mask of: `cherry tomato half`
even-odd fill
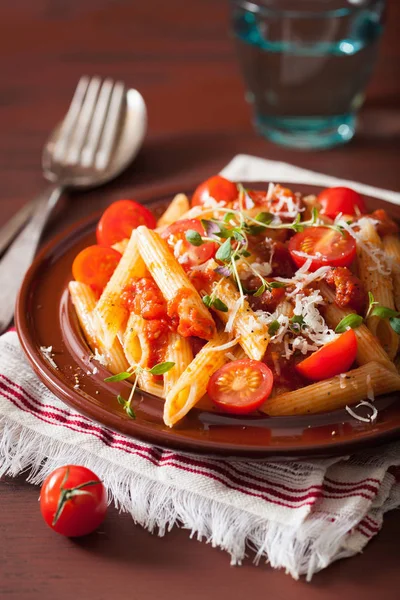
[[[255,360],[248,359],[244,359],[230,362],[224,365],[213,374],[208,383],[207,392],[212,401],[220,408],[227,412],[234,414],[247,414],[259,408],[269,396],[272,390],[273,382],[273,374],[269,367],[263,363]]]
[[[217,245],[213,242],[206,242],[199,246],[195,246],[189,243],[185,236],[186,231],[193,230],[204,236],[205,232],[204,228],[200,221],[196,219],[184,219],[175,222],[168,227],[161,233],[161,237],[166,240],[172,249],[178,256],[178,260],[182,265],[185,270],[190,270],[191,267],[202,264],[211,258],[216,253]],[[175,244],[181,240],[178,246]]]
[[[111,204],[104,212],[97,226],[96,235],[98,243],[102,245],[110,246],[126,238],[130,238],[132,231],[140,225],[144,225],[152,229],[156,227],[156,220],[153,214],[144,206],[132,200],[120,200]]]
[[[218,202],[224,201],[229,204],[237,199],[238,193],[236,184],[218,175],[216,175],[205,181],[197,187],[192,197],[192,206],[201,205],[205,203],[210,198],[214,199]]]
[[[289,249],[291,257],[295,264],[300,267],[305,263],[307,259],[304,254],[310,255],[312,257],[311,271],[315,271],[322,266],[342,267],[346,267],[350,266],[356,255],[356,244],[354,239],[345,232],[343,234],[333,229],[326,227],[310,227],[294,235],[289,242]]]
[[[102,523],[105,517],[107,508],[107,493],[101,481],[93,472],[83,466],[68,465],[57,469],[48,476],[42,486],[40,496],[40,507],[43,518],[50,528],[62,535],[73,537],[83,536],[92,532]]]
[[[355,215],[359,212],[364,214],[366,211],[366,207],[363,198],[358,192],[346,187],[334,187],[323,190],[318,197],[318,201],[321,206],[321,214],[327,215],[328,217],[335,218],[340,213],[347,215]]]
[[[111,277],[122,256],[119,252],[109,247],[95,245],[87,247],[76,256],[72,266],[72,272],[75,280],[89,285],[97,294],[101,294],[104,288]]]
[[[353,330],[351,329],[342,334],[338,338],[322,347],[307,358],[296,365],[296,370],[305,378],[312,381],[319,381],[324,379],[328,379],[349,370],[356,358],[357,350],[357,338]]]

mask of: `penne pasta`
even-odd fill
[[[164,396],[166,397],[177,382],[184,371],[193,360],[193,354],[190,342],[187,338],[184,338],[178,334],[170,331],[168,338],[168,345],[165,354],[165,362],[174,362],[175,364],[173,368],[164,374]]]
[[[224,333],[219,333],[201,349],[179,378],[177,382],[167,394],[164,409],[164,420],[165,424],[171,427],[184,417],[197,403],[206,392],[209,379],[215,371],[228,361],[226,353],[231,346],[228,334]]]
[[[147,337],[145,333],[145,323],[143,318],[131,312],[126,329],[123,335],[123,346],[126,357],[131,367],[138,365],[143,368],[148,368],[151,348]],[[157,382],[153,375],[146,371],[140,371],[138,377],[138,383],[140,388],[145,391],[163,398],[163,386]]]
[[[91,349],[96,354],[96,350],[102,363],[114,374],[127,370],[128,363],[119,340],[115,339],[111,347],[105,347],[100,335],[101,330],[97,315],[94,310],[96,305],[96,297],[92,289],[86,284],[74,281],[69,282],[69,290],[79,322]]]
[[[256,360],[261,360],[266,352],[269,340],[268,327],[262,323],[254,312],[249,306],[247,300],[243,301],[242,305],[238,307],[240,300],[240,294],[234,285],[229,279],[221,278],[215,285],[217,288],[217,296],[228,308],[228,312],[222,312],[214,309],[218,317],[235,337],[249,358]],[[211,284],[204,283],[204,293],[210,295],[214,289]],[[208,267],[213,269],[218,264],[211,260]]]
[[[262,408],[263,412],[271,416],[311,414],[336,410],[366,399],[372,392],[376,395],[384,394],[400,390],[400,375],[388,369],[382,364],[373,362],[348,372],[341,385],[340,376],[309,385],[300,389],[275,396],[267,400]]]
[[[137,243],[136,232],[134,229],[125,251],[118,265],[106,286],[98,302],[95,310],[100,320],[102,330],[101,334],[105,345],[107,348],[111,347],[116,336],[125,327],[129,312],[123,303],[121,295],[125,287],[131,282],[134,277],[143,277],[148,274],[146,266],[140,255]]]
[[[366,245],[374,250],[378,249],[382,249],[382,242],[372,222],[368,220],[363,220],[360,227],[359,235],[361,242],[357,241],[357,253],[359,273],[360,278],[366,289],[373,294],[375,301],[381,305],[391,309],[395,308],[393,292],[393,286],[391,277],[382,273],[372,259],[370,253],[366,249]],[[377,316],[370,316],[367,320],[367,325],[370,330],[378,339],[392,361],[396,355],[399,345],[399,337],[392,328],[387,319],[382,319]]]
[[[383,237],[383,248],[387,256],[392,259],[392,279],[393,287],[394,303],[397,311],[400,311],[400,238],[396,235],[392,234]]]
[[[112,245],[112,248],[116,250],[122,254],[124,254],[129,242],[129,238],[126,238]]]
[[[184,337],[196,336],[206,339],[211,339],[215,333],[215,324],[213,319],[187,275],[170,250],[166,242],[155,232],[141,225],[136,231],[138,246],[142,257],[161,292],[168,303],[170,313],[177,316],[179,320],[177,332]]]
[[[164,228],[168,226],[178,220],[182,218],[184,214],[188,212],[190,208],[189,200],[185,194],[180,193],[175,196],[162,216],[158,219],[157,224],[157,228]]]
[[[386,366],[390,370],[395,370],[394,366],[388,355],[378,340],[364,323],[354,330],[357,340],[357,356],[356,360],[359,365],[363,365],[373,361],[378,362]],[[329,326],[334,329],[344,317],[354,312],[349,309],[345,309],[338,306],[335,301],[335,292],[329,285],[324,282],[320,282],[319,287],[322,295],[327,303],[319,308]]]

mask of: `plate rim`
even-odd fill
[[[281,458],[321,457],[325,456],[344,455],[365,448],[369,444],[376,446],[392,441],[400,436],[400,426],[373,434],[366,433],[362,437],[340,442],[310,444],[297,447],[286,447],[282,444],[278,447],[270,446],[258,447],[242,445],[238,448],[233,443],[187,438],[169,438],[169,431],[154,430],[133,420],[135,433],[124,430],[122,419],[103,408],[96,407],[97,417],[90,409],[90,403],[87,410],[82,403],[82,398],[77,394],[78,401],[71,402],[72,389],[65,384],[50,367],[45,358],[35,350],[35,340],[29,335],[30,329],[25,308],[34,273],[38,270],[49,253],[75,235],[78,239],[84,235],[85,230],[93,229],[103,211],[100,209],[76,221],[50,239],[40,250],[26,273],[17,297],[15,315],[15,323],[18,337],[25,355],[39,379],[59,398],[66,404],[78,412],[107,428],[132,439],[136,439],[149,444],[191,455],[204,455],[234,460],[239,459],[253,460]],[[392,208],[391,214],[397,213],[396,218],[400,218],[400,207],[378,198],[384,206]],[[148,204],[167,199],[173,192],[162,193],[158,193]],[[322,189],[319,185],[285,182],[289,186],[299,186],[314,189]],[[108,424],[98,419],[98,415],[99,411],[107,414]],[[248,182],[252,184],[261,182]]]

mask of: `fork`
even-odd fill
[[[13,317],[16,297],[23,277],[33,259],[46,223],[65,189],[77,186],[92,186],[112,178],[120,169],[109,170],[122,113],[126,105],[126,92],[123,82],[114,82],[110,79],[102,80],[98,77],[83,76],[79,81],[68,111],[60,127],[55,130],[45,146],[42,157],[44,176],[53,183],[36,201],[31,220],[17,237],[4,255],[0,263],[0,334],[6,329]]]

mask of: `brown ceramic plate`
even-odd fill
[[[110,374],[96,362],[99,372],[95,375],[88,375],[90,351],[80,330],[67,290],[73,259],[80,250],[95,241],[95,229],[100,213],[81,222],[59,235],[43,248],[26,275],[18,298],[16,310],[16,324],[22,346],[37,375],[56,395],[80,412],[116,431],[159,446],[193,453],[257,459],[271,457],[344,454],[398,437],[400,432],[400,405],[397,394],[378,398],[375,402],[379,412],[378,420],[372,424],[356,421],[344,410],[308,416],[282,417],[251,416],[238,418],[220,415],[210,407],[193,409],[179,425],[170,430],[162,421],[162,402],[157,398],[139,392],[135,394],[134,406],[137,417],[134,421],[126,415],[116,401],[116,393],[128,394],[130,385],[126,382],[108,384],[103,381]],[[57,370],[50,365],[40,350],[41,346],[52,346]],[[159,198],[150,205],[158,212],[166,205],[170,198]],[[318,193],[318,188],[293,184],[293,189],[308,193]],[[400,219],[400,207],[386,205],[392,216]],[[367,199],[370,208],[384,207],[386,203],[373,199]],[[265,184],[250,184],[256,188],[265,188]],[[80,388],[75,388],[77,376]]]

